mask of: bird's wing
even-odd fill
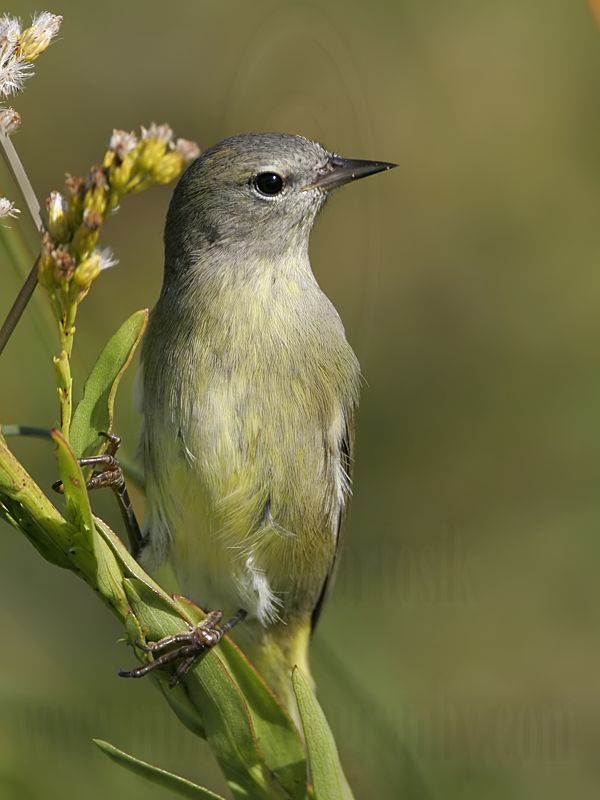
[[[347,477],[348,491],[345,495],[339,511],[335,533],[336,537],[336,547],[334,556],[328,573],[323,584],[319,597],[311,616],[311,630],[314,632],[324,606],[331,592],[334,583],[341,550],[343,525],[346,517],[349,504],[349,488],[351,484],[354,446],[354,410],[348,410],[345,416],[345,424],[340,443],[340,466]]]

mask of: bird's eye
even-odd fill
[[[253,183],[258,192],[267,196],[273,196],[279,194],[283,188],[283,179],[279,174],[272,172],[264,172],[254,176]]]

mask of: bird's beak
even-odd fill
[[[388,170],[397,166],[395,163],[343,158],[336,155],[332,155],[317,176],[315,180],[303,187],[302,191],[317,189],[326,191],[340,186],[351,181],[359,179],[375,173]]]

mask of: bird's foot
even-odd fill
[[[245,618],[248,613],[241,608],[232,618],[221,624],[224,614],[219,610],[208,613],[204,620],[189,630],[165,637],[155,642],[145,643],[137,642],[137,647],[155,656],[153,661],[143,666],[127,671],[119,671],[119,677],[139,678],[174,661],[181,660],[169,678],[169,684],[171,688],[177,685],[185,674],[193,667],[195,663],[217,644],[226,633]]]
[[[116,455],[121,443],[121,437],[115,434],[101,431],[97,435],[104,437],[108,443],[106,451],[98,455],[78,459],[78,464],[82,467],[93,467],[95,471],[85,483],[88,490],[106,487],[111,488],[115,494],[129,538],[132,555],[137,559],[142,549],[144,541],[127,489],[123,472]],[[63,482],[59,480],[52,485],[53,489],[62,494],[64,490]]]
[[[120,487],[125,483],[123,472],[116,458],[116,454],[121,443],[121,436],[99,430],[98,435],[106,439],[108,443],[106,451],[99,455],[77,459],[78,463],[81,467],[93,466],[96,470],[86,483],[88,490],[105,487],[115,488]],[[59,493],[64,493],[63,482],[59,480],[52,484],[53,489]]]

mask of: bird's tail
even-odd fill
[[[299,726],[299,717],[291,680],[293,667],[297,665],[312,684],[312,679],[308,657],[308,649],[311,629],[310,618],[301,618],[284,623],[277,623],[266,628],[257,621],[249,619],[234,629],[233,637],[277,696],[292,718]]]

